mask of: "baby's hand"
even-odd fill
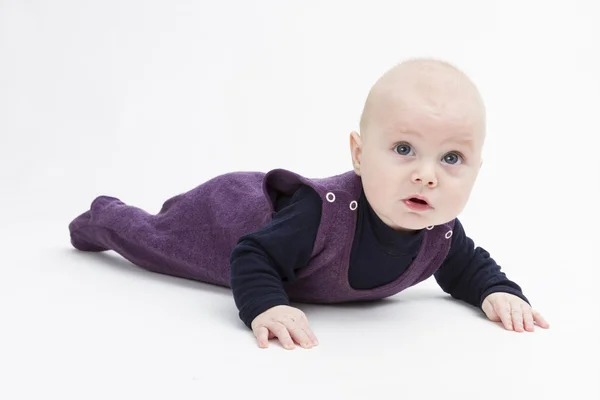
[[[279,305],[271,308],[258,315],[251,323],[251,327],[258,341],[259,347],[264,348],[268,347],[268,340],[277,337],[285,349],[295,349],[294,340],[304,348],[311,348],[319,343],[310,328],[306,315],[299,309],[292,307],[283,305]]]
[[[517,296],[508,293],[496,292],[487,296],[482,304],[482,309],[488,318],[492,321],[497,322],[501,321],[507,330],[514,330],[518,332],[529,331],[534,331],[534,322],[542,328],[549,328],[549,325],[539,312],[532,310],[529,304]]]

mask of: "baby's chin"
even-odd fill
[[[389,222],[388,225],[395,230],[400,231],[404,231],[408,232],[417,231],[423,229],[430,225],[425,223],[422,221],[414,221],[414,218],[408,218],[404,217],[404,218],[401,217]]]
[[[405,231],[409,232],[412,231],[418,231],[433,226],[441,225],[447,222],[446,219],[440,218],[438,216],[422,214],[410,213],[406,213],[408,214],[403,214],[394,219],[391,226],[396,230]]]

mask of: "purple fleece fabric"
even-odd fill
[[[241,236],[259,228],[271,219],[277,193],[291,193],[300,185],[310,185],[323,199],[321,222],[309,264],[300,270],[296,281],[284,284],[291,301],[315,303],[330,303],[379,299],[393,295],[430,277],[439,267],[448,253],[454,220],[426,230],[418,256],[407,270],[396,280],[386,285],[370,290],[356,290],[350,287],[348,280],[349,261],[356,224],[356,207],[361,191],[361,179],[352,171],[326,178],[309,179],[283,169],[278,169],[267,172],[234,172],[218,176],[186,192],[167,199],[158,214],[151,214],[111,196],[99,196],[92,202],[90,209],[73,220],[69,225],[72,246],[83,251],[98,251],[113,250],[136,265],[149,271],[230,287],[229,260],[232,250]]]

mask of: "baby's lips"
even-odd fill
[[[433,208],[431,203],[427,197],[417,194],[413,194],[402,200],[404,201],[408,201],[416,199],[423,201],[429,206],[432,208]]]

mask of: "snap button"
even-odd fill
[[[351,210],[355,210],[357,207],[357,201],[353,200],[354,201],[351,201],[349,206]]]
[[[426,227],[427,230],[432,230],[434,227],[434,225]]]
[[[330,202],[334,202],[335,201],[335,197],[334,193],[330,192],[329,191],[326,195],[326,199]]]
[[[450,230],[445,234],[445,238],[448,239],[451,237],[452,237],[453,232],[454,231]]]

